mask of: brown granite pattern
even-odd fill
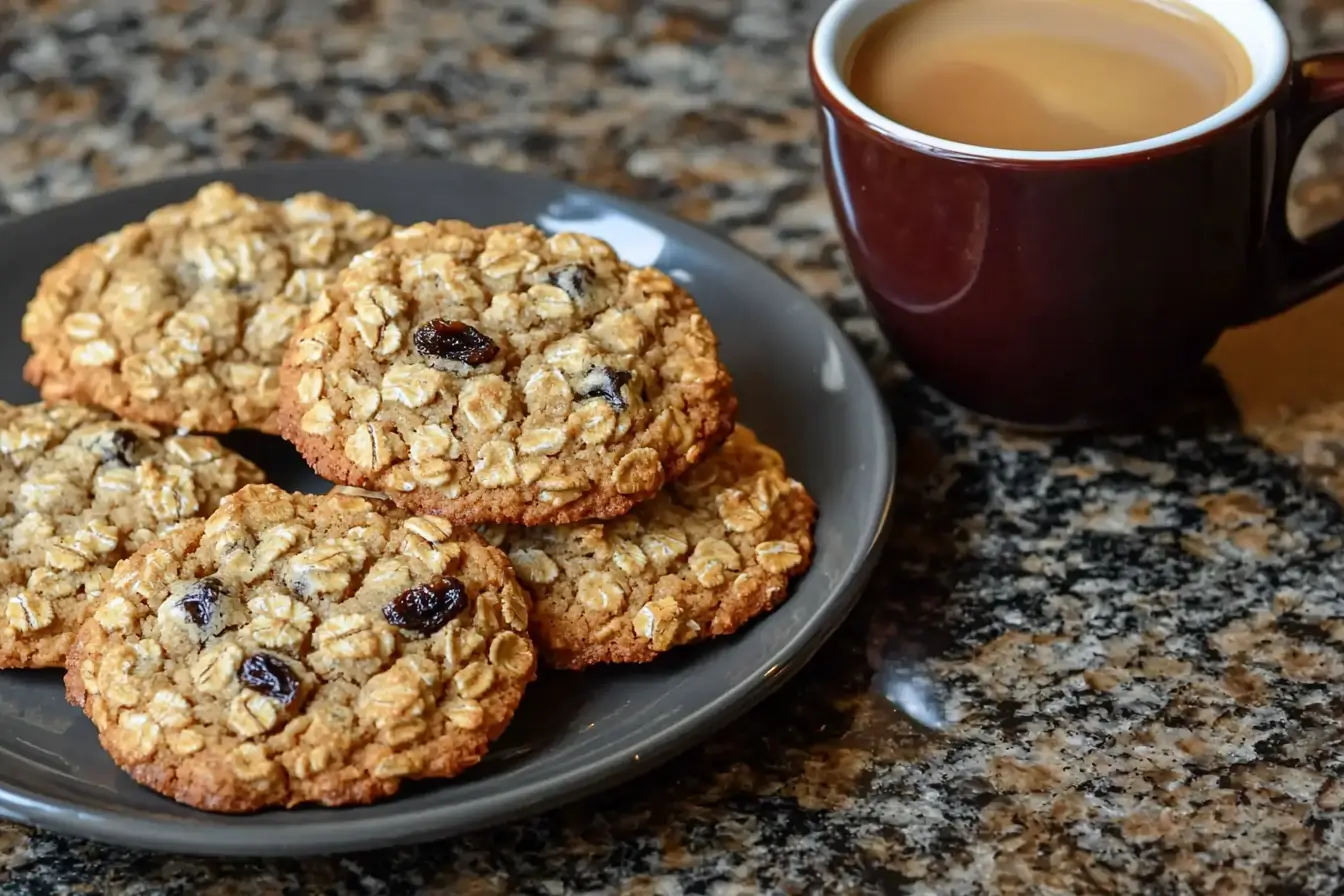
[[[324,153],[443,156],[570,177],[713,223],[793,276],[841,319],[886,385],[903,435],[899,523],[879,576],[850,624],[785,691],[702,748],[616,793],[525,822],[440,844],[330,859],[254,862],[162,859],[0,824],[0,896],[34,893],[645,894],[1324,893],[1344,890],[1344,510],[1344,429],[1329,370],[1285,360],[1319,356],[1301,343],[1331,319],[1330,302],[1306,310],[1314,324],[1234,334],[1218,353],[1219,376],[1158,427],[1048,441],[997,432],[959,414],[903,376],[887,357],[843,267],[820,183],[801,49],[821,2],[742,0],[411,3],[405,0],[107,3],[92,12],[58,0],[30,0],[0,7],[0,202],[19,212],[170,171]],[[1308,228],[1344,206],[1344,152],[1329,132],[1304,166],[1297,217]],[[1344,5],[1336,0],[1287,0],[1282,8],[1302,48],[1344,39]]]

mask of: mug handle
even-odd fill
[[[1273,315],[1320,294],[1344,280],[1344,221],[1337,222],[1304,240],[1299,240],[1289,230],[1287,220],[1289,181],[1296,161],[1305,143],[1316,128],[1332,114],[1344,108],[1344,53],[1326,53],[1296,63],[1291,83],[1289,99],[1283,111],[1284,121],[1271,209],[1270,244],[1279,259],[1276,280],[1269,286],[1269,308],[1259,308],[1253,319]]]

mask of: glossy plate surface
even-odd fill
[[[200,854],[277,855],[336,852],[418,842],[475,829],[541,811],[624,781],[689,747],[746,711],[798,670],[850,611],[876,560],[888,513],[896,463],[889,415],[857,354],[817,304],[759,261],[700,229],[613,197],[553,181],[441,162],[321,162],[240,169],[217,175],[258,196],[279,199],[303,190],[320,190],[405,223],[454,216],[480,225],[528,220],[547,230],[576,229],[608,240],[631,263],[656,265],[681,281],[696,297],[721,339],[723,355],[737,382],[742,420],[783,453],[791,474],[805,483],[820,505],[815,564],[782,607],[737,636],[679,652],[648,666],[544,674],[530,691],[513,724],[481,766],[456,781],[412,786],[392,800],[369,807],[272,812],[243,817],[202,813],[161,798],[121,773],[101,752],[92,725],[64,702],[60,674],[53,672],[0,672],[0,816],[81,836],[138,847]],[[12,402],[36,398],[20,376],[27,349],[18,337],[21,315],[42,271],[78,245],[190,195],[212,175],[168,180],[106,194],[0,225],[0,397]],[[324,492],[327,488],[280,439],[242,433],[228,440],[268,470],[273,480],[292,489]]]

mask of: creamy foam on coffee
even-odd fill
[[[892,120],[922,133],[977,146],[1019,150],[1078,150],[1117,145],[1174,132],[1216,114],[1250,88],[1253,73],[1244,48],[1223,27],[1202,11],[1178,0],[913,0],[876,21],[861,38],[850,58],[847,81],[860,100]]]

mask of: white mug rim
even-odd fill
[[[836,0],[824,12],[813,33],[810,49],[812,70],[821,87],[845,109],[877,131],[904,143],[951,155],[1019,162],[1082,161],[1154,152],[1195,140],[1237,121],[1259,108],[1282,84],[1292,56],[1287,30],[1266,0],[1182,0],[1214,18],[1244,48],[1252,64],[1252,84],[1236,100],[1209,117],[1181,129],[1145,140],[1083,150],[1055,151],[1028,151],[979,146],[935,137],[897,123],[863,103],[846,85],[841,69],[858,37],[876,17],[911,0]],[[860,12],[869,17],[844,46],[838,46],[841,29]],[[1255,37],[1255,43],[1247,39],[1248,31]]]

